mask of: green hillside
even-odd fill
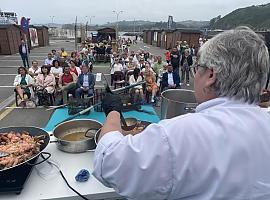
[[[261,30],[270,29],[270,2],[269,4],[253,6],[238,9],[219,19],[216,18],[212,19],[212,24],[210,20],[210,28],[213,29],[229,29],[237,27],[237,26],[246,25],[256,30]]]

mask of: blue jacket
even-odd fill
[[[88,73],[88,79],[89,85],[89,89],[93,89],[95,84],[95,77],[92,73]],[[83,78],[84,74],[80,74],[78,77],[77,82],[77,88],[79,88],[83,86]]]
[[[162,88],[168,87],[169,86],[168,83],[168,72],[167,72],[163,74],[162,79]],[[173,80],[175,85],[176,83],[176,87],[180,87],[180,77],[177,73],[173,72],[172,71],[173,75]]]

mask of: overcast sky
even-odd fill
[[[84,16],[95,16],[92,20],[92,24],[102,24],[116,21],[116,15],[112,12],[113,10],[120,11],[120,10],[125,11],[119,15],[119,21],[124,20],[134,20],[167,21],[168,15],[172,15],[174,17],[174,21],[193,20],[208,20],[219,15],[223,16],[238,8],[254,5],[258,5],[267,3],[270,1],[262,0],[185,0],[112,0],[45,0],[0,0],[0,9],[4,11],[13,11],[17,13],[20,19],[21,16],[30,17],[32,24],[40,24],[51,23],[52,20],[50,16],[54,16],[54,23],[74,23],[76,14],[78,17],[78,22],[86,23],[87,18]]]

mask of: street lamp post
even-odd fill
[[[49,16],[51,20],[51,27],[50,25],[52,35],[54,36],[57,34],[55,32],[57,31],[54,31],[53,27],[53,23],[55,16]]]
[[[116,14],[116,21],[117,19],[116,24],[116,39],[118,42],[118,30],[119,16],[120,14],[124,12],[122,11],[114,11],[112,12]]]
[[[55,17],[56,16],[49,16],[51,19],[51,27],[53,25],[53,21]]]
[[[91,28],[92,19],[96,16],[86,16],[84,17],[88,19],[89,17],[89,28],[90,26]],[[87,19],[86,28],[86,37],[88,35],[87,32],[88,32],[87,27],[88,21]],[[90,28],[89,29],[90,32]]]

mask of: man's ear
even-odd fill
[[[207,77],[206,86],[208,87],[212,87],[213,85],[216,81],[216,74],[214,70],[212,69],[208,69],[206,73],[207,73]]]

